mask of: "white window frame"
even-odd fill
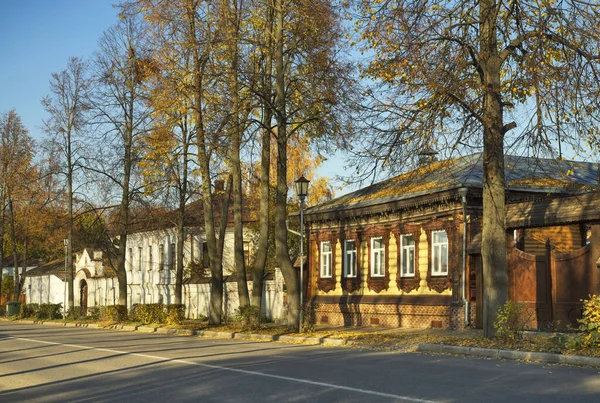
[[[320,261],[320,278],[332,278],[332,246],[330,241],[322,241],[320,245],[321,258]],[[329,251],[325,252],[324,248],[325,244],[329,246]]]
[[[357,278],[357,246],[355,240],[344,240],[344,277],[349,278]],[[353,249],[348,249],[348,245],[350,242],[353,246]]]
[[[150,243],[148,246],[148,271],[152,271],[153,269],[153,253],[152,246]]]
[[[415,238],[413,234],[404,234],[400,236],[400,265],[401,277],[414,277],[415,273],[416,260],[415,249]],[[407,267],[408,269],[412,268],[412,271],[404,270],[407,269],[405,266],[408,262],[407,256],[411,256],[410,255],[411,250],[413,255],[412,263],[412,267]],[[405,245],[404,240],[410,237],[413,239],[412,245]]]
[[[143,249],[140,245],[138,248],[138,259],[137,270],[140,271],[142,270],[142,263],[143,253]]]
[[[448,273],[448,238],[447,234],[445,230],[438,231],[433,231],[431,234],[431,276],[446,276]],[[435,241],[436,235],[442,233],[446,234],[446,241],[443,242]],[[442,261],[443,254],[442,252],[445,246],[446,252],[445,257],[445,261]],[[444,265],[446,269],[443,270]]]
[[[371,240],[371,277],[385,277],[385,246],[384,242],[383,237],[372,237]],[[375,248],[375,241],[381,241],[381,248]],[[379,261],[379,265],[375,264]]]

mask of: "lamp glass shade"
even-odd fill
[[[298,197],[303,198],[307,196],[308,192],[308,186],[310,181],[303,176],[300,177],[300,178],[295,181],[295,185],[296,191]]]

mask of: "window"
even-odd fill
[[[152,245],[149,245],[148,248],[148,269],[150,272],[153,268],[153,258],[152,249]]]
[[[331,243],[328,241],[324,242],[321,242],[321,253],[320,276],[323,278],[328,278],[332,277],[332,252]]]
[[[371,276],[376,277],[381,277],[385,275],[385,260],[384,262],[385,254],[385,249],[383,239],[382,237],[371,238]]]
[[[138,263],[137,267],[138,271],[141,271],[142,269],[142,247],[138,247]]]
[[[133,249],[131,248],[128,249],[129,255],[129,270],[132,270],[133,268]]]
[[[171,243],[170,248],[170,252],[169,267],[172,271],[175,267],[176,257],[175,252],[176,254],[176,248],[174,243]]]
[[[401,277],[410,277],[414,276],[415,272],[415,243],[413,235],[401,235],[400,239],[401,245]]]
[[[159,270],[163,270],[164,268],[164,246],[165,245],[161,244],[159,246]]]
[[[448,239],[446,231],[436,231],[432,233],[432,275],[435,276],[448,275]]]
[[[244,259],[245,267],[249,267],[250,265],[250,254],[251,252],[250,245],[251,247],[250,242],[244,240],[243,245]]]
[[[209,258],[208,247],[207,242],[203,242],[202,245],[202,251],[203,267],[206,268],[210,268],[210,262]]]
[[[346,240],[344,243],[344,276],[349,278],[352,277],[356,277],[357,272],[356,261],[357,252],[356,245],[354,240]]]

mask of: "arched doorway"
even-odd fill
[[[87,314],[87,310],[88,288],[87,283],[85,280],[81,280],[80,285],[80,304],[82,312],[82,313]]]

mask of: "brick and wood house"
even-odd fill
[[[480,325],[482,292],[480,247],[482,207],[482,154],[474,154],[454,159],[434,162],[402,175],[375,184],[305,210],[308,238],[308,283],[305,290],[306,296],[315,306],[313,319],[317,325],[462,328],[467,324]],[[574,321],[580,308],[572,301],[598,288],[596,273],[589,262],[584,270],[559,270],[563,283],[577,288],[563,305],[564,313],[557,312],[558,301],[565,293],[555,279],[558,266],[547,259],[562,253],[582,255],[580,249],[587,244],[590,220],[582,220],[580,216],[563,220],[555,216],[546,222],[544,213],[530,216],[536,206],[569,196],[592,192],[598,188],[598,164],[511,156],[505,156],[505,168],[507,191],[507,244],[510,266],[511,298],[527,302],[534,313],[533,327],[560,318]],[[594,263],[600,254],[588,246],[585,261]]]

